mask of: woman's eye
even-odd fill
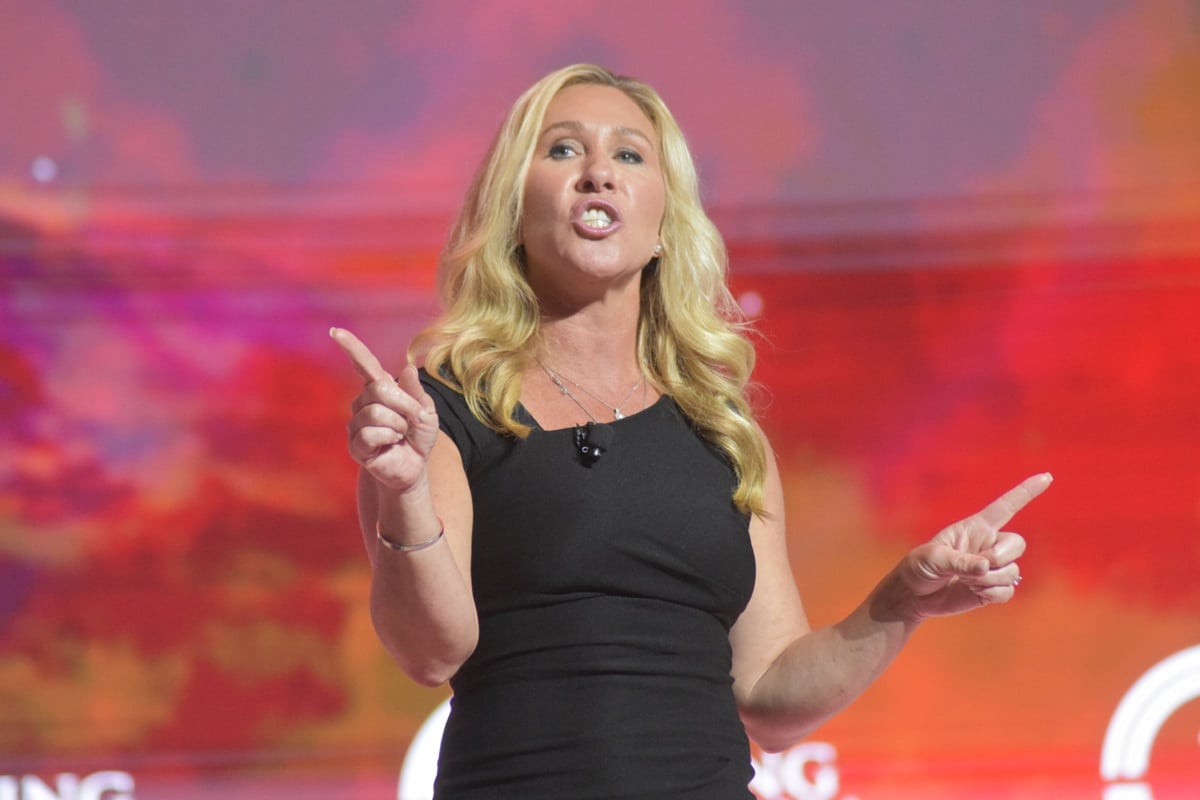
[[[573,146],[567,143],[556,143],[550,147],[549,152],[550,157],[558,159],[570,157],[575,154],[575,150]]]
[[[618,159],[624,162],[634,164],[641,164],[644,160],[642,156],[637,151],[626,149],[624,149],[618,152]]]

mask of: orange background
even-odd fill
[[[391,797],[409,739],[445,694],[407,683],[377,643],[365,609],[368,574],[353,516],[354,467],[345,454],[343,423],[357,381],[325,334],[331,323],[352,328],[396,365],[411,334],[434,313],[433,266],[456,201],[508,101],[535,77],[570,60],[596,60],[651,81],[690,134],[711,209],[730,246],[734,292],[758,321],[763,420],[783,465],[794,569],[814,623],[830,623],[849,610],[905,550],[1037,470],[1054,472],[1054,488],[1012,523],[1031,541],[1015,603],[926,626],[871,692],[813,737],[837,747],[838,798],[1101,797],[1101,741],[1121,696],[1155,663],[1200,641],[1200,19],[1193,4],[1116,2],[809,6],[770,2],[568,4],[552,13],[538,3],[148,5],[137,9],[17,0],[0,15],[0,542],[0,780],[128,770],[141,797]],[[1198,707],[1187,702],[1159,732],[1149,774],[1156,798],[1196,796]]]

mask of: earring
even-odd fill
[[[657,243],[655,247],[654,252],[654,256],[657,257],[661,256],[663,249],[661,243]]]

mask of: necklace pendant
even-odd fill
[[[618,409],[613,409],[614,413],[614,420],[620,420],[625,418],[625,415]]]

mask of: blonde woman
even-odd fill
[[[754,356],[725,283],[725,247],[699,203],[695,171],[683,136],[665,104],[649,86],[592,65],[574,65],[545,76],[519,98],[499,132],[468,194],[441,261],[442,317],[413,342],[414,362],[394,379],[348,330],[330,331],[368,384],[353,403],[348,449],[361,466],[358,499],[362,530],[372,568],[371,612],[381,640],[408,674],[423,685],[450,683],[455,693],[439,760],[437,798],[638,798],[716,800],[752,797],[747,733],[768,751],[786,748],[859,695],[893,658],[921,620],[1012,598],[1024,539],[1002,529],[1012,515],[1049,485],[1049,475],[1035,476],[906,555],[857,609],[835,626],[811,630],[788,566],[782,493],[775,463],[744,396]]]

